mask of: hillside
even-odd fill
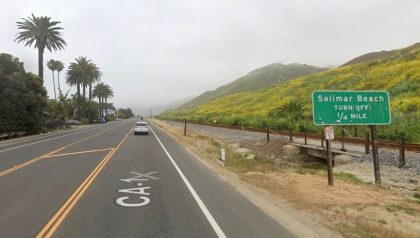
[[[414,50],[420,47],[420,43],[418,43],[403,49],[387,51],[373,52],[365,54],[361,56],[355,58],[342,65],[342,66],[346,66],[361,63],[372,61],[383,60],[389,60],[393,58],[397,59],[411,54],[413,49]]]
[[[243,92],[219,98],[202,105],[197,108],[172,111],[165,112],[161,117],[169,119],[179,119],[186,118],[191,120],[211,122],[216,119],[218,123],[259,127],[265,126],[268,120],[271,126],[282,129],[287,126],[285,121],[281,118],[267,118],[268,113],[291,100],[295,100],[305,104],[305,112],[308,118],[305,124],[314,132],[321,129],[313,126],[309,119],[311,115],[311,93],[315,90],[387,90],[391,96],[392,123],[389,127],[380,127],[380,137],[390,139],[395,136],[395,130],[404,131],[410,141],[420,142],[420,94],[420,43],[407,48],[393,51],[383,57],[363,61],[316,74],[306,76],[290,81],[280,83],[275,86],[265,88],[252,92]]]
[[[240,78],[232,82],[222,86],[212,91],[208,91],[202,94],[181,106],[181,108],[192,108],[217,98],[245,91],[251,91],[273,85],[277,83],[287,81],[302,76],[325,71],[326,69],[303,64],[290,64],[286,65],[279,63],[274,63],[255,70]]]

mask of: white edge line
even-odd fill
[[[82,132],[85,132],[92,129],[97,128],[95,127],[93,128],[91,128],[84,130],[77,131],[73,132],[63,135],[50,138],[38,141],[37,141],[30,143],[18,146],[13,147],[6,149],[0,151],[0,153],[23,147],[25,147],[31,145],[37,144],[43,142],[52,140],[60,138],[71,135]]]
[[[152,128],[150,128],[152,132],[154,135],[169,159],[170,160],[184,182],[205,216],[214,230],[219,238],[226,238],[226,236],[223,232],[222,230],[205,205],[188,180],[185,176],[172,157],[160,140]]]

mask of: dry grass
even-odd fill
[[[247,159],[230,147],[228,143],[210,136],[201,134],[190,130],[187,137],[182,136],[183,132],[182,128],[173,127],[161,122],[157,123],[195,153],[201,157],[213,161],[220,160],[220,148],[225,148],[227,160],[225,164],[225,168],[237,174],[240,179],[251,185],[264,189],[282,201],[286,201],[298,209],[320,215],[325,222],[331,225],[331,229],[337,230],[345,237],[387,237],[391,238],[408,237],[419,237],[420,231],[420,208],[417,195],[419,191],[414,191],[408,203],[407,198],[389,187],[379,187],[362,181],[352,174],[344,173],[334,173],[334,187],[327,185],[326,166],[314,164],[306,166],[293,164],[289,166],[287,162],[278,163],[271,159],[266,159],[273,155],[280,156],[279,144],[268,145],[262,142],[259,148],[257,143],[246,147],[253,150],[258,156],[253,159]]]
[[[379,221],[379,225],[372,222],[366,219],[360,217],[356,218],[348,219],[352,222],[340,223],[336,226],[343,236],[347,237],[362,238],[412,238],[419,237],[415,235],[394,229],[388,229],[384,228],[386,221],[382,219],[382,222]]]

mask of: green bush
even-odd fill
[[[19,59],[8,54],[0,54],[0,133],[4,133],[20,131],[24,131],[30,134],[37,133],[41,131],[44,123],[43,114],[47,104],[47,93],[43,85],[42,79],[30,73],[24,72],[23,64]]]

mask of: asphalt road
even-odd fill
[[[0,237],[190,237],[293,237],[287,230],[268,216],[202,164],[174,140],[158,128],[153,127],[153,132],[148,135],[135,136],[131,131],[136,121],[132,119],[93,126],[78,130],[0,142]]]

